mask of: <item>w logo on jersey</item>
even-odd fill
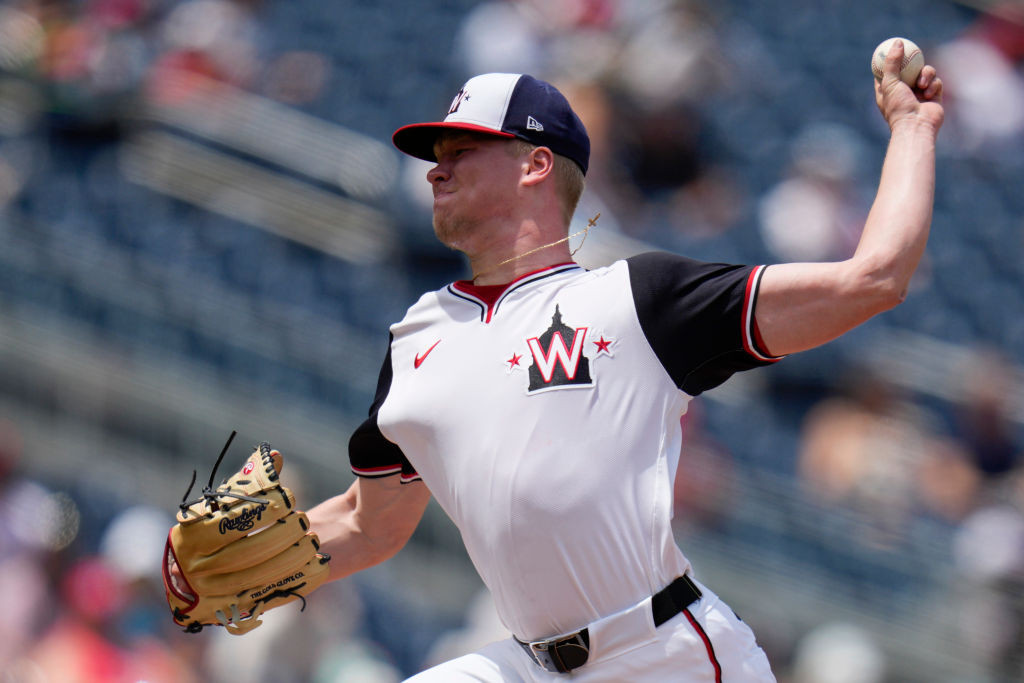
[[[559,308],[556,304],[551,326],[538,337],[528,338],[527,343],[534,361],[528,369],[529,381],[528,393],[563,387],[589,386],[593,384],[589,369],[589,360],[583,353],[588,327],[571,328],[563,323]]]

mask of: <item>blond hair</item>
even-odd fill
[[[561,202],[563,218],[566,226],[568,226],[576,209],[585,186],[585,179],[582,169],[573,161],[568,158],[558,154],[554,154],[554,166],[556,189]],[[511,155],[516,157],[528,154],[539,145],[516,138],[511,140],[508,148]]]

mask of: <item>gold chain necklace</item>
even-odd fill
[[[492,273],[503,266],[548,248],[567,242],[571,239],[581,234],[583,235],[583,239],[577,247],[571,251],[570,256],[574,257],[575,255],[584,244],[590,229],[595,226],[601,214],[599,211],[593,218],[589,219],[587,225],[577,232],[555,241],[532,249],[522,254],[511,257],[500,262],[493,267],[485,271],[474,276],[472,280],[474,282],[484,275]]]

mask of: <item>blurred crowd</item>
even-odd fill
[[[754,30],[758,3],[710,3],[699,0],[495,0],[464,3],[461,24],[451,26],[445,92],[469,75],[489,71],[523,71],[547,78],[566,91],[592,135],[593,157],[581,214],[602,213],[601,229],[701,258],[780,261],[838,259],[850,254],[871,203],[883,132],[856,123],[873,104],[867,89],[827,113],[788,120],[743,119],[751,107],[815,107],[816,91],[791,77]],[[0,420],[0,596],[0,683],[145,681],[340,681],[385,683],[504,634],[485,595],[470,599],[460,630],[419,633],[424,645],[414,658],[380,636],[409,637],[414,624],[370,628],[384,608],[356,582],[343,581],[321,590],[303,613],[291,605],[244,639],[215,630],[192,636],[181,633],[167,617],[159,569],[171,511],[146,506],[142,492],[69,487],[30,473],[33,454],[13,422]],[[944,402],[917,395],[866,366],[835,368],[822,376],[793,433],[794,450],[771,456],[792,462],[792,495],[808,510],[840,510],[859,519],[851,538],[810,539],[868,554],[906,554],[905,538],[924,520],[949,540],[942,587],[961,610],[953,631],[994,683],[1024,679],[1024,446],[1018,349],[978,346],[972,362],[949,370],[957,390]],[[325,49],[281,40],[270,17],[275,3],[243,0],[11,0],[0,7],[0,207],[16,203],[27,182],[45,179],[52,160],[120,141],[139,126],[139,107],[176,101],[212,80],[320,115],[352,76]],[[942,152],[946,159],[1024,167],[1024,13],[1010,5],[975,15],[924,47],[946,82],[949,113]],[[714,402],[701,400],[683,421],[689,437],[677,483],[676,508],[681,539],[731,532],[738,492],[748,486],[732,436],[715,429]],[[764,629],[781,680],[793,683],[881,683],[895,679],[885,645],[854,624],[825,622],[784,635]],[[1024,255],[1024,225],[1017,216],[1006,252]],[[942,273],[926,262],[916,287],[927,290]],[[84,467],[91,454],[68,454],[68,467]],[[338,11],[368,12],[369,3],[346,3]],[[402,176],[425,188],[419,172]],[[384,2],[386,10],[419,11]],[[412,185],[394,192],[418,197]]]
[[[592,149],[585,201],[602,211],[602,221],[635,238],[671,243],[673,234],[698,240],[723,233],[736,225],[746,197],[711,150],[714,142],[706,103],[736,85],[737,68],[724,58],[718,14],[705,2],[618,2],[614,0],[555,1],[484,2],[473,8],[457,33],[455,50],[462,74],[507,71],[543,74],[566,93],[589,131]]]
[[[24,475],[21,465],[33,453],[22,448],[17,427],[6,422],[0,424],[0,591],[6,606],[0,613],[0,681],[7,683],[174,683],[236,681],[392,683],[404,678],[391,656],[362,633],[363,603],[352,584],[345,580],[323,587],[303,611],[298,603],[277,609],[262,627],[243,638],[231,636],[221,629],[209,629],[197,636],[183,632],[169,617],[161,576],[165,540],[174,513],[132,499],[136,496],[115,487],[59,486]]]
[[[951,553],[950,572],[939,590],[955,603],[960,619],[955,633],[997,681],[1013,681],[1024,675],[1024,618],[1020,598],[1024,584],[1024,442],[1009,416],[1012,397],[1005,372],[1006,359],[992,352],[981,352],[961,369],[963,395],[951,415],[941,416],[865,367],[852,371],[837,392],[814,405],[804,419],[797,464],[800,484],[809,495],[830,507],[854,511],[863,522],[863,536],[846,541],[897,553],[909,550],[903,541],[922,518],[948,529]]]
[[[756,530],[799,528],[801,550],[775,538],[780,548],[761,548],[760,561],[769,566],[780,559],[794,568],[811,563],[841,578],[840,584],[871,603],[893,608],[886,596],[905,594],[924,612],[929,601],[941,600],[957,618],[945,626],[959,656],[979,663],[979,677],[948,680],[1019,681],[1024,672],[1024,440],[1013,417],[1014,398],[1005,358],[988,349],[975,354],[957,371],[964,393],[950,410],[934,407],[867,367],[851,368],[803,412],[795,442],[794,489],[771,491],[767,482],[751,482],[725,440],[707,428],[705,405],[700,400],[682,421],[687,439],[675,492],[676,527],[684,548],[698,548],[713,533],[742,544],[742,533],[735,530],[740,498],[767,497],[761,513],[786,518],[782,523],[767,521]],[[909,680],[893,669],[893,652],[866,624],[828,620],[812,624],[785,609],[748,615],[785,682],[853,681],[872,683]]]

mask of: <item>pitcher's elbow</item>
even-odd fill
[[[860,301],[863,308],[868,313],[869,317],[892,309],[905,301],[908,291],[908,280],[893,273],[876,272],[863,272],[853,280],[855,295]]]
[[[877,304],[882,311],[890,310],[896,307],[906,299],[907,291],[907,287],[901,283],[891,281],[884,283],[876,294]]]

